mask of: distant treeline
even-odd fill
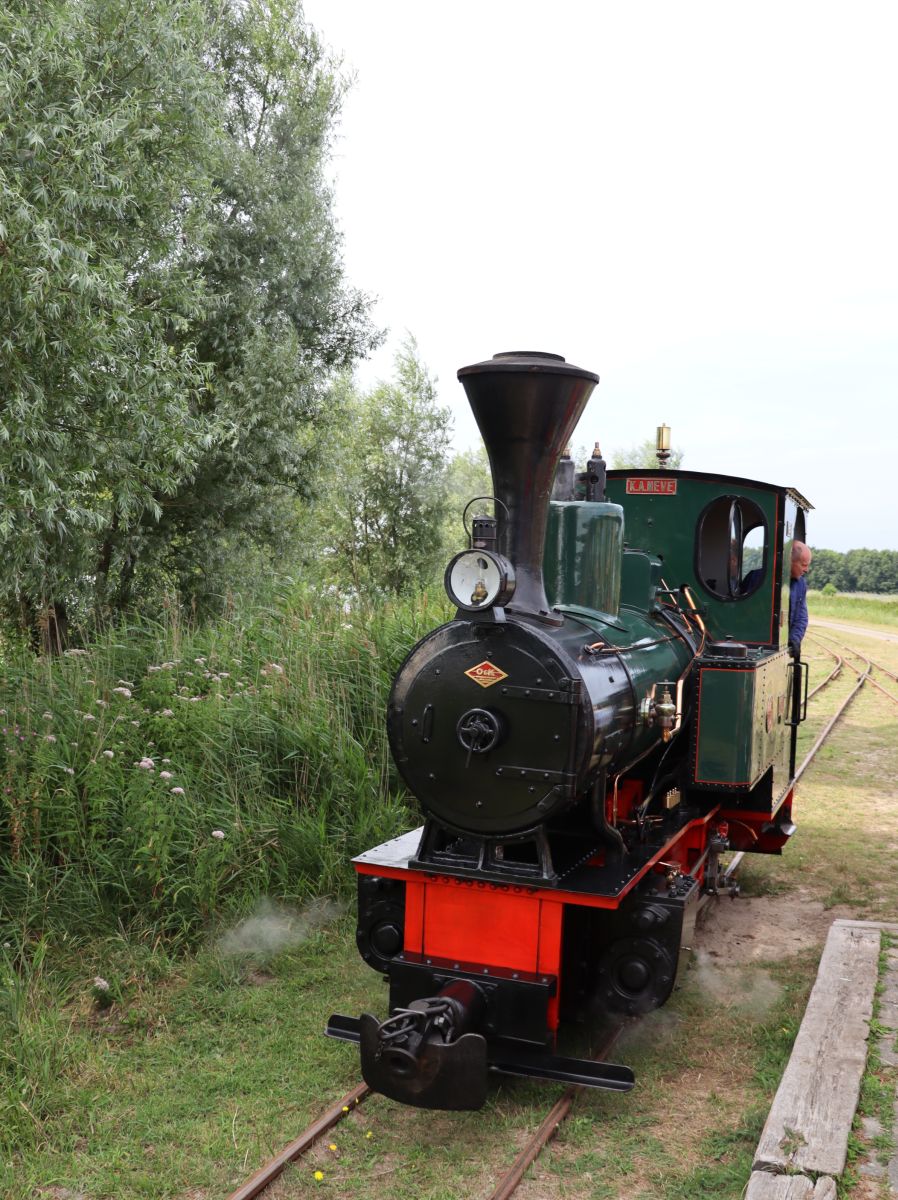
[[[829,583],[840,592],[898,593],[898,551],[886,550],[854,549],[844,553],[812,547],[813,555],[812,565],[808,577],[810,586],[820,591]]]

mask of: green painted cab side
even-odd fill
[[[782,551],[785,489],[740,478],[682,471],[609,471],[606,491],[608,499],[624,507],[627,544],[662,559],[663,586],[673,590],[684,584],[691,589],[713,640],[732,639],[752,645],[779,646],[783,591]],[[765,550],[760,584],[749,595],[719,596],[707,586],[699,571],[698,540],[703,518],[714,501],[728,498],[749,500],[762,512],[765,529]],[[627,493],[628,479],[646,491]],[[751,564],[735,564],[740,573]]]

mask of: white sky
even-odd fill
[[[654,436],[657,424],[669,423],[686,468],[730,473],[796,487],[815,505],[808,527],[811,544],[841,550],[862,546],[898,549],[891,476],[898,473],[898,3],[798,2],[527,0],[305,0],[305,15],[356,78],[343,112],[333,168],[349,281],[379,298],[373,315],[390,333],[386,347],[358,372],[363,386],[390,375],[393,355],[408,329],[455,415],[455,446],[463,449],[479,439],[455,370],[502,350],[529,349],[554,352],[602,376],[574,442],[600,440],[606,456]]]

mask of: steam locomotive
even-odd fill
[[[446,568],[445,585],[458,613],[414,646],[394,680],[387,717],[390,744],[399,772],[425,812],[423,827],[361,854],[354,862],[358,877],[358,947],[364,960],[389,980],[389,1016],[330,1017],[328,1035],[359,1043],[363,1075],[373,1089],[413,1106],[475,1110],[485,1102],[490,1071],[627,1091],[635,1080],[629,1067],[560,1055],[558,1029],[584,1011],[642,1014],[666,1002],[673,989],[701,896],[721,886],[720,854],[729,849],[778,854],[796,829],[792,819],[796,732],[806,707],[807,668],[788,654],[786,631],[791,540],[805,540],[806,500],[794,489],[728,476],[668,469],[669,430],[659,429],[658,469],[607,471],[598,447],[581,474],[564,451],[599,377],[552,354],[515,352],[458,370],[488,451],[493,481],[493,515],[474,515],[465,547]]]

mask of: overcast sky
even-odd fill
[[[574,441],[600,440],[606,456],[652,437],[658,423],[669,423],[685,468],[729,473],[796,487],[816,506],[807,526],[812,544],[840,550],[863,546],[898,549],[896,503],[888,479],[898,476],[898,3],[626,2],[471,0],[306,0],[306,16],[356,79],[344,105],[333,167],[348,279],[378,298],[374,319],[390,331],[386,347],[358,372],[363,386],[387,376],[404,331],[411,331],[455,418],[455,447],[467,448],[479,439],[455,370],[502,350],[531,349],[554,352],[602,376]]]

